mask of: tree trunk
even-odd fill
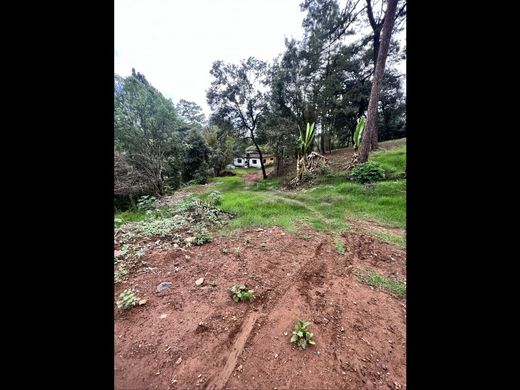
[[[366,162],[375,137],[377,145],[377,113],[378,105],[383,79],[385,64],[388,53],[392,30],[394,23],[397,4],[397,0],[388,0],[387,10],[386,10],[380,47],[370,97],[366,124],[362,139],[359,156],[359,162],[362,163]]]
[[[251,130],[251,138],[259,155],[260,159],[261,169],[262,169],[263,179],[267,179],[267,177],[264,166],[262,153],[254,137],[253,130]]]

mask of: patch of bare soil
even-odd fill
[[[247,173],[244,177],[244,184],[249,185],[249,184],[253,184],[260,180],[262,180],[263,176],[262,171],[257,171],[259,172],[255,172]],[[272,172],[272,168],[270,169],[266,168],[266,175],[268,175]]]
[[[383,233],[387,233],[402,237],[406,236],[406,230],[401,228],[384,226],[372,221],[368,221],[364,220],[365,221],[355,220],[349,220],[348,223],[353,225],[354,227],[363,231],[371,231]]]
[[[148,301],[126,312],[115,309],[115,389],[145,389],[400,389],[406,385],[405,334],[406,308],[404,300],[360,283],[352,271],[358,268],[370,268],[380,273],[405,275],[405,254],[402,250],[362,234],[346,233],[343,238],[347,253],[343,256],[337,253],[331,236],[311,231],[296,236],[278,228],[249,230],[230,237],[215,237],[211,243],[186,249],[177,248],[153,252],[145,259],[149,267],[136,269],[122,282],[115,285],[115,299],[124,289],[133,287],[139,297]],[[297,318],[313,322],[309,330],[315,333],[316,345],[302,350],[289,340]],[[228,288],[242,282],[255,291],[252,302],[233,302]],[[156,287],[162,282],[172,282],[172,287],[157,293]],[[194,282],[202,276],[205,280],[199,287]]]

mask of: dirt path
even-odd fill
[[[405,343],[406,301],[361,283],[355,276],[355,270],[371,269],[388,276],[406,277],[404,251],[368,236],[351,232],[341,236],[348,253],[344,256],[337,254],[331,236],[311,231],[295,236],[278,228],[250,230],[235,236],[215,238],[211,243],[185,251],[179,249],[153,253],[147,260],[154,273],[141,269],[116,287],[116,297],[125,288],[134,287],[140,298],[147,299],[147,303],[126,313],[115,311],[115,379],[116,389],[333,389],[341,388],[364,389],[399,389],[406,384]],[[312,322],[310,330],[316,334],[316,345],[302,351],[288,340],[298,317]],[[255,290],[253,302],[248,303],[234,303],[227,288],[236,283],[244,283]],[[173,282],[173,287],[160,293],[155,292],[156,285],[164,281]],[[194,281],[200,277],[206,278],[202,286],[196,286]]]

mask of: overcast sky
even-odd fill
[[[142,74],[162,93],[176,103],[181,99],[192,101],[201,106],[207,117],[210,111],[206,101],[206,91],[209,87],[211,80],[209,71],[214,60],[236,63],[250,56],[266,61],[271,61],[284,50],[284,37],[302,39],[303,33],[302,22],[304,15],[298,7],[302,0],[115,0],[115,42],[114,49],[115,73],[125,77],[131,74],[132,67]],[[402,63],[398,68],[404,73],[406,64]],[[346,0],[339,0],[341,7]],[[404,34],[401,35],[404,47]]]

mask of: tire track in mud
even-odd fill
[[[206,388],[208,390],[219,390],[224,388],[229,378],[234,370],[239,357],[241,354],[253,328],[256,321],[260,314],[259,312],[253,311],[245,319],[242,324],[240,332],[237,335],[228,358],[224,367],[209,383]]]
[[[278,299],[274,301],[263,295],[253,301],[252,311],[245,317],[238,332],[235,337],[224,366],[210,381],[205,389],[210,390],[220,390],[225,388],[242,352],[248,341],[255,343],[251,336],[252,331],[257,320],[260,318],[268,319],[273,310],[277,308],[285,302]],[[314,264],[313,269],[325,267],[326,272],[326,265],[323,261],[318,263],[315,261],[319,257],[323,249],[323,245],[327,243],[328,239],[324,237],[319,243],[314,250],[314,255],[300,265],[297,271],[291,275],[286,284],[281,284],[276,288],[269,290],[278,297],[288,293],[287,288],[287,283],[291,286],[288,290],[294,290],[302,288],[298,282],[304,282],[312,274],[309,273],[310,265]]]

